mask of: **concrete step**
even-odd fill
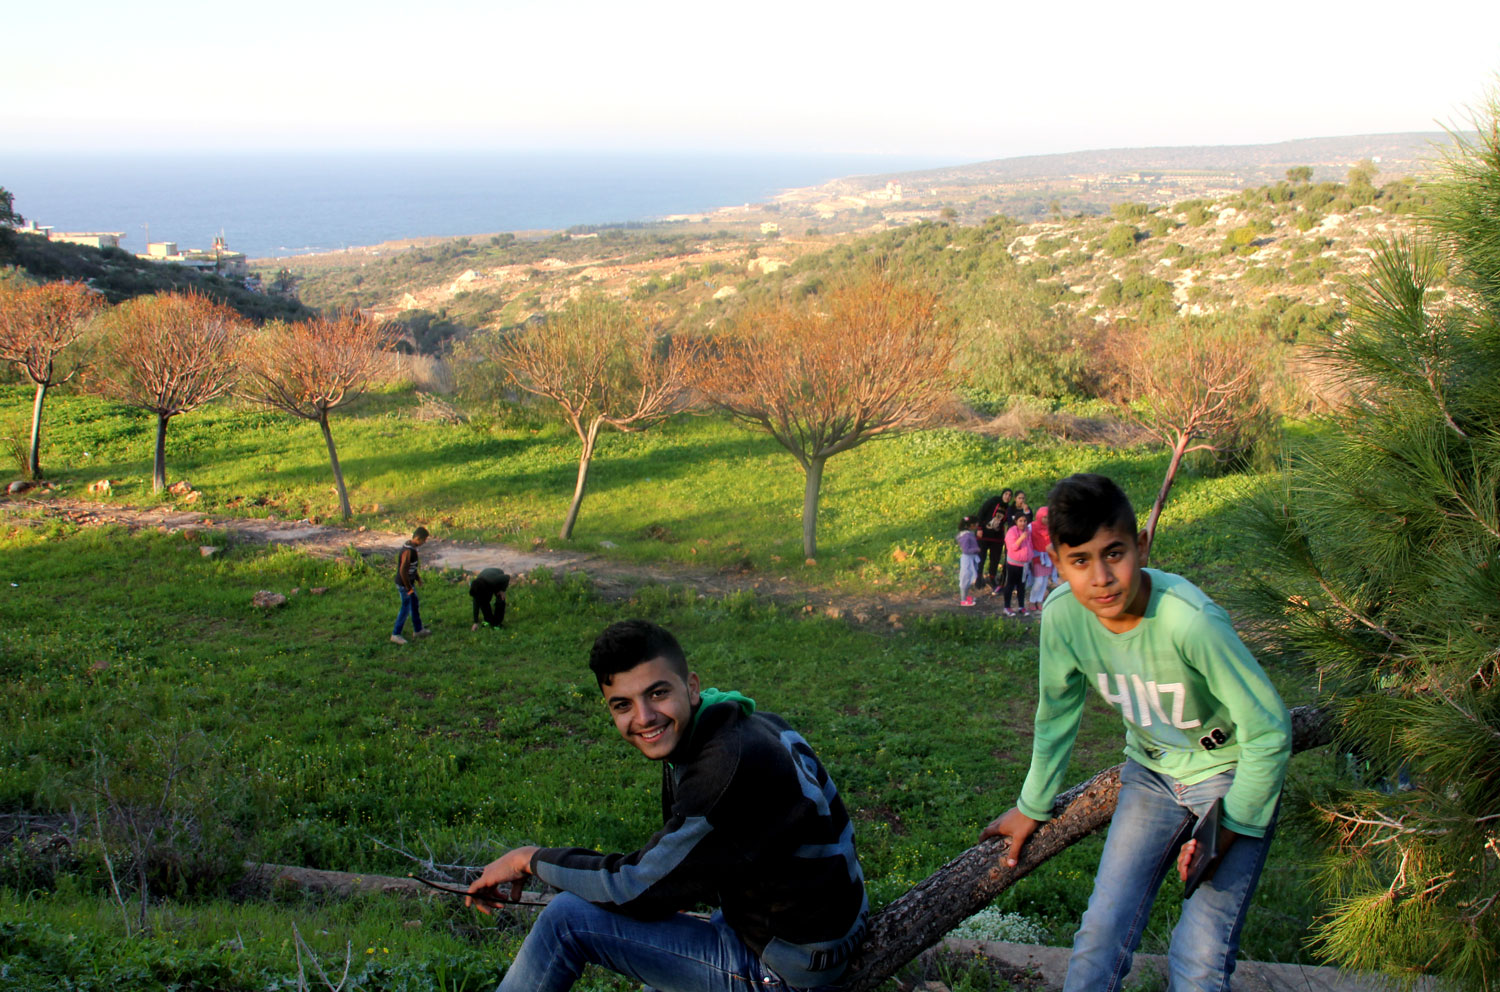
[[[1395,987],[1382,977],[1365,973],[1348,972],[1332,967],[1256,962],[1240,960],[1233,975],[1232,986],[1234,992],[1384,992]],[[947,939],[939,946],[958,955],[982,955],[1008,968],[1038,974],[1047,989],[1062,989],[1071,949],[979,940]],[[1143,985],[1147,988],[1164,987],[1168,961],[1164,955],[1135,954],[1129,985]],[[1147,975],[1153,972],[1164,979],[1158,984],[1150,984]],[[1429,991],[1433,986],[1424,982],[1417,988]]]

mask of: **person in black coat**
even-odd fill
[[[1011,512],[1013,508],[1013,491],[1006,487],[999,495],[990,497],[982,505],[977,515],[982,525],[978,534],[980,549],[980,578],[976,585],[984,581],[983,577],[988,563],[988,583],[995,592],[1000,591],[997,575],[1004,561],[1005,551],[1005,533],[1011,522]]]
[[[469,591],[473,605],[473,623],[471,630],[480,630],[482,614],[484,627],[501,627],[504,622],[507,604],[507,594],[510,578],[504,570],[497,567],[490,567],[482,570],[470,584]]]

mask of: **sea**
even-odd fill
[[[254,258],[293,256],[416,237],[445,237],[640,221],[765,200],[779,191],[854,175],[882,174],[945,164],[917,157],[837,155],[786,156],[545,153],[340,153],[317,154],[65,155],[0,153],[0,184],[14,195],[14,209],[28,220],[62,231],[123,231],[122,248],[144,253],[147,241],[174,241],[183,249],[207,248],[221,232],[231,248]]]

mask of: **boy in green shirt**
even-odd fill
[[[1054,563],[1065,582],[1047,598],[1042,620],[1039,692],[1032,762],[1016,806],[986,827],[982,835],[1008,837],[1007,864],[1014,865],[1024,844],[1049,811],[1062,786],[1089,686],[1123,714],[1127,756],[1118,800],[1090,902],[1074,941],[1064,992],[1114,992],[1124,982],[1157,891],[1173,863],[1184,877],[1197,842],[1183,843],[1189,814],[1203,815],[1222,798],[1218,853],[1210,875],[1185,902],[1169,951],[1170,989],[1227,992],[1245,915],[1269,846],[1290,747],[1290,718],[1274,687],[1235,633],[1224,610],[1181,576],[1141,567],[1146,545],[1128,498],[1109,478],[1079,473],[1060,481],[1048,496]]]

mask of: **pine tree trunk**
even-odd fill
[[[596,419],[589,427],[583,438],[583,442],[574,494],[569,510],[560,532],[560,539],[570,540],[584,496],[590,467],[596,444],[598,434],[601,424]]]
[[[328,418],[327,411],[321,411],[319,417],[319,423],[327,448],[337,489],[342,517],[346,521],[352,518],[352,511],[334,440],[332,436]]]
[[[1161,487],[1151,510],[1146,527],[1147,541],[1145,554],[1142,560],[1143,566],[1147,563],[1154,537],[1158,520],[1174,482],[1190,438],[1182,436],[1174,446],[1171,458]]]
[[[872,916],[866,940],[852,957],[843,992],[870,992],[925,950],[939,942],[947,932],[1052,857],[1108,824],[1115,809],[1119,788],[1119,764],[1060,794],[1053,803],[1053,818],[1042,824],[1027,842],[1015,867],[1005,867],[1000,858],[1007,844],[993,838],[980,841]],[[1291,710],[1293,753],[1328,744],[1332,739],[1332,719],[1326,711],[1305,705]]]
[[[165,461],[165,439],[170,415],[158,413],[158,423],[155,448],[153,471],[153,493],[160,493],[166,488]]]
[[[39,455],[41,420],[45,396],[48,386],[40,383],[36,385],[31,432],[28,467],[29,478],[36,480],[42,479],[42,471],[39,461]]]
[[[805,472],[806,476],[803,515],[803,544],[805,559],[815,559],[817,555],[816,538],[817,517],[820,495],[821,482],[826,458],[814,458],[809,461]]]

